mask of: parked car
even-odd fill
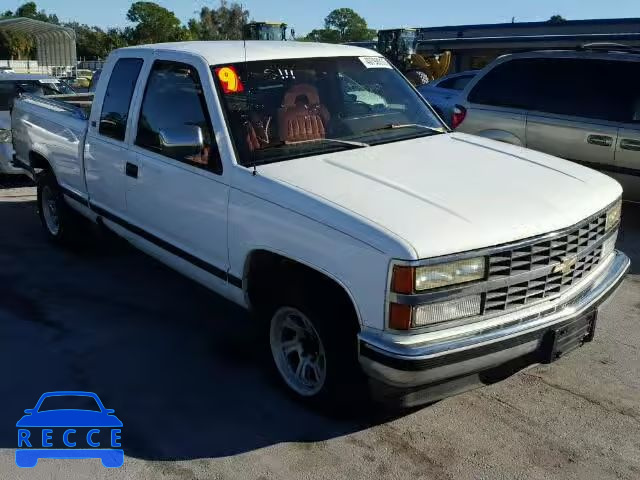
[[[415,89],[378,52],[349,46],[308,43],[247,41],[174,43],[121,49],[109,55],[89,115],[67,103],[22,96],[15,104],[12,119],[17,159],[37,178],[40,217],[45,234],[56,243],[87,241],[79,230],[82,216],[113,231],[147,253],[252,312],[264,324],[274,365],[285,387],[300,398],[322,405],[358,400],[364,391],[379,400],[408,406],[428,402],[471,388],[518,363],[551,362],[593,338],[598,307],[615,291],[629,267],[628,257],[614,250],[621,210],[619,183],[593,170],[536,152],[461,133],[451,133]],[[358,101],[343,76],[384,100],[384,104]]]
[[[80,77],[89,79],[90,80],[93,76],[94,72],[92,70],[86,69],[76,69],[76,77]]]
[[[461,94],[472,79],[477,75],[479,71],[468,71],[465,72],[453,74],[420,86],[417,89],[443,119],[450,125],[453,119],[454,108],[460,101]]]
[[[96,70],[91,78],[91,80],[88,88],[88,92],[90,93],[94,93],[96,89],[98,81],[101,75],[102,71],[102,69],[97,69],[99,70]]]
[[[454,129],[537,150],[595,168],[612,176],[623,184],[626,199],[640,201],[640,88],[640,53],[588,50],[584,51],[549,51],[510,55],[498,59],[474,79],[462,95],[455,114]]]
[[[65,75],[67,76],[58,77],[58,79],[68,85],[76,91],[82,92],[87,91],[90,85],[91,81],[89,78],[73,76],[71,75]]]
[[[12,143],[10,110],[16,97],[22,93],[30,93],[38,95],[51,95],[73,93],[73,91],[55,79],[40,75],[5,73],[0,78],[0,174],[25,174],[23,169],[14,167],[12,164],[13,150]]]
[[[12,67],[6,66],[0,66],[0,74],[11,73],[15,73],[14,69]]]
[[[87,91],[90,87],[94,73],[93,71],[86,69],[77,69],[75,73],[75,79],[73,85],[78,90]]]

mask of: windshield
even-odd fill
[[[406,80],[382,57],[339,57],[264,61],[212,67],[214,76],[218,81],[224,107],[241,164],[247,166],[376,145],[445,132],[445,128]]]

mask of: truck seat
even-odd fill
[[[325,138],[330,115],[325,106],[320,103],[318,91],[315,87],[309,84],[297,84],[290,88],[284,96],[283,105],[278,114],[279,134],[282,141],[286,143],[292,143],[305,141],[318,140]]]

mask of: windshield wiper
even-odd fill
[[[371,133],[379,131],[400,129],[407,128],[419,128],[431,131],[438,134],[445,133],[445,130],[443,129],[432,127],[420,124],[410,123],[405,124],[388,124],[382,127],[378,127],[368,130],[367,130],[362,133]]]
[[[329,142],[342,144],[360,148],[365,147],[370,147],[370,145],[366,143],[362,142],[346,140],[329,138],[323,138],[319,139],[311,140],[307,140],[291,143],[295,145],[300,144],[316,143],[323,142]]]
[[[280,142],[275,146],[290,146],[314,144],[318,144],[324,142],[337,144],[353,148],[364,148],[372,146],[364,142],[327,138],[321,138],[320,139],[297,141],[299,142]],[[337,147],[328,147],[331,151],[316,151],[308,152],[302,151],[297,154],[280,157],[266,158],[250,162],[247,166],[256,166],[284,161],[303,157],[320,155],[324,153],[333,153],[338,150]]]

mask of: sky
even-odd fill
[[[316,0],[312,2],[291,0],[237,0],[249,10],[253,19],[262,20],[284,21],[295,29],[298,35],[307,33],[314,28],[321,28],[325,16],[335,8],[350,7],[364,17],[371,28],[421,27],[483,23],[511,22],[513,17],[518,21],[540,21],[549,19],[552,15],[559,14],[570,20],[600,18],[640,17],[640,6],[637,0],[486,0],[427,1],[423,0],[358,0],[354,1]],[[36,0],[38,7],[50,13],[56,13],[62,21],[72,21],[105,27],[127,25],[126,13],[133,0]],[[173,11],[184,22],[195,16],[202,6],[218,6],[219,0],[156,0],[157,3]],[[0,0],[0,10],[14,9],[27,0]]]

